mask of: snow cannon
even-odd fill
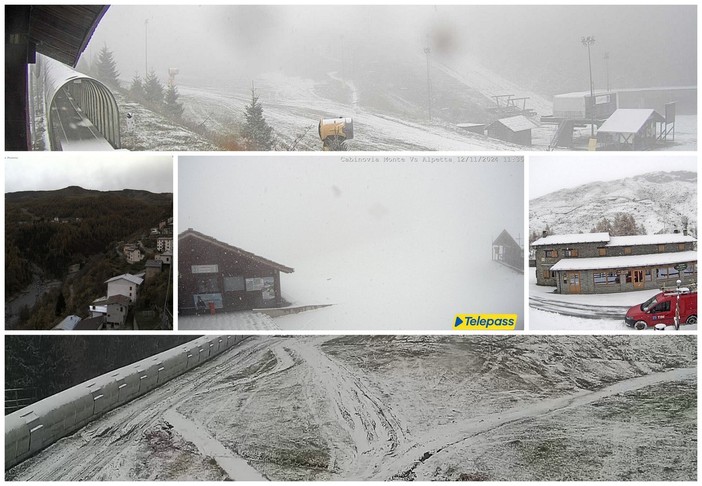
[[[340,117],[336,118],[322,118],[319,123],[319,136],[323,143],[323,150],[328,151],[333,151],[346,150],[345,143],[348,140],[353,139],[353,119],[350,117]]]

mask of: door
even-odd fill
[[[567,278],[569,290],[569,293],[577,294],[581,293],[580,272],[567,272]]]
[[[644,271],[641,269],[635,269],[631,271],[631,278],[633,285],[635,289],[644,289]]]

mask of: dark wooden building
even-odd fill
[[[283,301],[281,293],[280,272],[292,273],[294,269],[280,264],[207,236],[191,229],[179,234],[178,261],[178,305],[180,313],[190,313],[208,311],[213,304],[215,309],[229,311],[281,306]]]
[[[523,273],[524,269],[524,252],[521,247],[506,230],[503,230],[497,238],[493,242],[492,249],[493,247],[492,255],[493,261],[497,261],[519,272]]]
[[[486,130],[489,137],[506,141],[512,143],[527,146],[532,146],[532,129],[538,126],[524,115],[519,115],[514,117],[504,118],[496,121],[489,125]]]

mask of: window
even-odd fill
[[[645,271],[645,277],[644,277],[646,282],[651,282],[652,280],[652,270],[649,268],[648,267]]]
[[[665,252],[666,246],[665,244],[659,244],[658,247],[658,252]]]
[[[691,263],[688,263],[686,268],[684,269],[683,274],[684,277],[690,277],[694,275],[695,273],[695,264]]]
[[[545,250],[545,257],[548,258],[556,258],[558,257],[558,253],[557,250]]]
[[[607,250],[605,247],[601,247],[599,248],[598,249],[598,256],[606,256],[607,254]]]
[[[657,279],[677,279],[679,276],[679,271],[672,267],[665,267],[661,268],[657,268],[656,271]]]
[[[219,288],[218,281],[217,277],[204,277],[197,280],[197,293],[201,294],[204,293],[219,293]]]
[[[678,251],[684,251],[685,249],[685,243],[679,243],[678,246]]]
[[[599,273],[594,273],[593,276],[595,285],[610,285],[619,284],[620,282],[619,276],[617,272],[601,272]]]
[[[632,252],[632,248],[630,247],[624,247],[624,254],[626,255],[630,255]]]
[[[656,305],[651,309],[650,313],[670,312],[670,300],[667,300]]]
[[[578,250],[576,249],[566,249],[564,250],[563,251],[563,256],[566,257],[578,257]]]
[[[229,276],[224,278],[224,288],[225,292],[241,291],[245,291],[245,280],[243,276]]]

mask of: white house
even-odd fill
[[[133,248],[135,249],[127,250],[125,248],[125,254],[128,262],[131,263],[136,263],[144,259],[144,256],[139,248]]]
[[[106,281],[107,285],[107,298],[118,295],[128,296],[131,302],[135,302],[138,296],[138,292],[139,286],[145,281],[141,278],[130,274],[124,274],[112,278]]]
[[[172,237],[159,237],[157,240],[157,250],[160,252],[172,252],[173,249],[172,244]]]

